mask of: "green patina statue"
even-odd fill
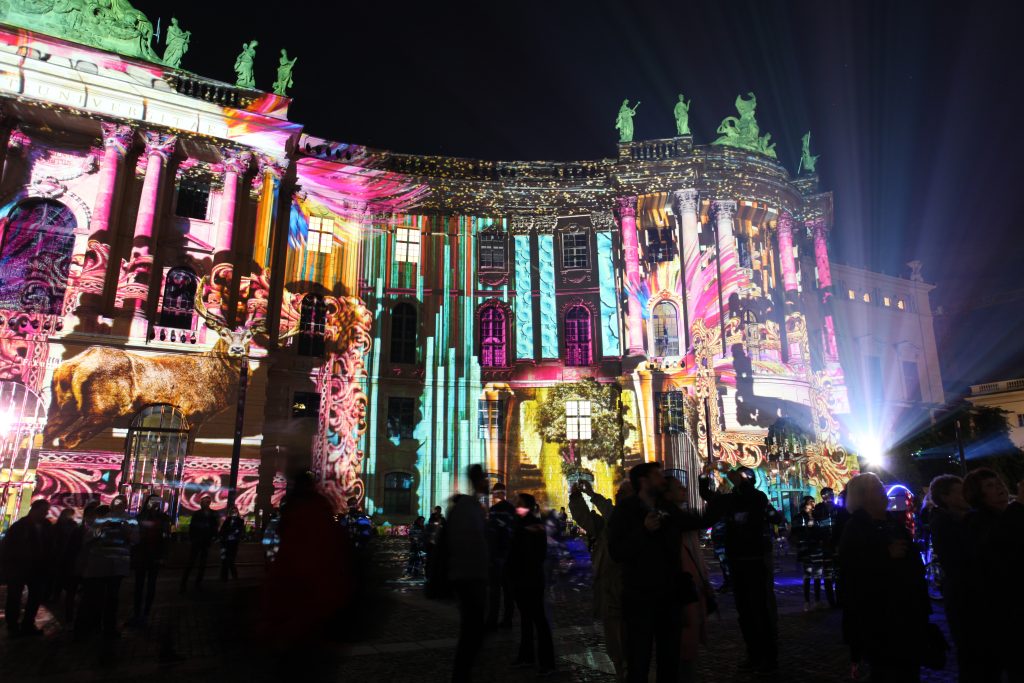
[[[802,138],[802,150],[800,163],[798,169],[798,175],[804,172],[811,174],[815,173],[816,163],[820,155],[811,155],[810,150],[810,142],[811,134],[809,130]]]
[[[128,0],[0,0],[0,21],[29,30],[156,63],[162,61],[152,48],[153,27],[145,15],[134,8]]]
[[[241,52],[236,59],[234,67],[237,76],[236,85],[244,88],[255,89],[255,81],[253,72],[255,56],[255,50],[258,45],[258,41],[254,40],[248,43],[243,43],[243,47]]]
[[[617,116],[615,127],[619,132],[619,142],[632,142],[634,133],[633,119],[640,104],[639,102],[631,108],[629,106],[629,99],[624,99]]]
[[[736,98],[735,105],[740,117],[726,117],[716,131],[721,135],[712,144],[730,146],[764,154],[772,158],[776,158],[775,143],[770,143],[771,135],[767,134],[762,137],[755,116],[755,111],[757,102],[754,94],[750,92],[747,100],[741,95]]]
[[[678,94],[678,100],[673,111],[676,124],[677,136],[691,135],[689,124],[689,109],[692,101],[686,101],[683,94]]]
[[[167,29],[166,38],[166,45],[163,57],[163,62],[168,66],[179,69],[182,58],[188,49],[191,35],[191,31],[183,31],[180,27],[177,19],[172,17],[171,24]]]
[[[288,88],[293,86],[292,71],[297,60],[297,58],[289,60],[286,50],[282,48],[277,74],[277,79],[273,85],[273,92],[278,95],[285,96]]]

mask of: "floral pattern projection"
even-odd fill
[[[690,324],[689,347],[677,358],[652,359],[640,365],[634,373],[634,386],[640,409],[656,405],[655,391],[682,391],[687,400],[688,430],[702,458],[707,456],[709,430],[713,458],[723,463],[756,468],[766,464],[765,425],[758,423],[761,429],[741,429],[731,414],[724,421],[717,389],[723,386],[741,402],[752,393],[754,384],[797,384],[801,388],[774,392],[775,398],[754,396],[760,407],[778,411],[794,410],[806,418],[817,439],[806,450],[806,472],[813,487],[840,487],[857,472],[856,460],[840,445],[839,425],[833,414],[832,387],[841,387],[842,377],[829,370],[813,372],[809,363],[798,359],[809,359],[806,324],[801,314],[790,315],[787,342],[800,350],[797,361],[783,364],[779,327],[770,314],[771,302],[766,296],[769,266],[747,258],[742,264],[736,245],[746,239],[746,229],[736,240],[704,241],[705,250],[699,251],[697,242],[685,245],[679,258],[658,262],[647,258],[638,291],[627,293],[640,299],[644,318],[649,318],[655,305],[666,300],[678,306],[680,347],[683,340],[683,306]],[[773,213],[741,206],[734,225],[753,216],[764,235]],[[647,227],[660,227],[658,211],[645,210],[644,196],[640,198],[637,215],[641,235]],[[646,449],[653,453],[654,415],[639,415]],[[739,296],[741,311],[726,310],[724,326],[719,298],[719,282],[726,307],[730,292]],[[749,364],[747,374],[755,379],[748,387],[738,387],[736,363]],[[713,206],[706,206],[700,230],[709,230],[716,217]],[[651,386],[654,372],[660,377],[660,387]],[[761,421],[773,419],[773,414],[756,416]],[[757,314],[747,320],[743,310]]]

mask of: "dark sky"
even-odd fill
[[[234,82],[233,62],[244,41],[258,39],[257,86],[270,90],[281,46],[298,58],[291,118],[318,136],[401,151],[502,159],[578,159],[615,155],[614,115],[623,97],[642,101],[635,123],[637,139],[673,135],[671,110],[678,91],[693,99],[691,123],[697,143],[710,143],[738,93],[756,92],[758,122],[777,141],[780,159],[794,172],[802,133],[811,129],[823,187],[835,192],[836,222],[833,245],[836,260],[904,276],[906,260],[921,259],[926,279],[937,284],[932,304],[965,311],[938,326],[946,384],[952,390],[993,378],[1024,376],[1024,278],[1024,237],[1017,204],[1024,193],[1024,57],[1016,3],[809,0],[805,2],[707,0],[677,2],[574,0],[518,1],[480,0],[476,3],[295,0],[239,4],[136,0],[134,5],[165,25],[173,14],[194,36],[182,66],[199,74]],[[999,305],[986,305],[985,298],[1021,289],[1020,297]]]

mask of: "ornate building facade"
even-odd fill
[[[482,463],[492,478],[539,494],[548,505],[564,504],[569,480],[588,478],[606,492],[628,464],[650,459],[691,478],[706,459],[756,467],[764,485],[797,492],[843,482],[857,467],[843,447],[836,416],[849,411],[831,309],[833,289],[828,247],[833,202],[812,174],[793,176],[768,153],[726,144],[696,145],[692,136],[619,143],[616,158],[576,162],[503,162],[399,154],[312,137],[287,118],[289,97],[206,79],[139,51],[92,45],[0,24],[0,93],[3,105],[0,194],[0,483],[7,520],[34,494],[73,503],[97,494],[161,492],[176,509],[192,509],[205,491],[224,505],[233,479],[244,511],[276,505],[289,461],[313,468],[341,510],[354,498],[388,520],[404,522],[447,500],[468,464]],[[743,124],[753,121],[753,105],[739,99]]]

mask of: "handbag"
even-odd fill
[[[941,670],[945,667],[949,646],[944,635],[937,624],[930,622],[925,625],[922,642],[922,663],[924,667],[934,670]]]

